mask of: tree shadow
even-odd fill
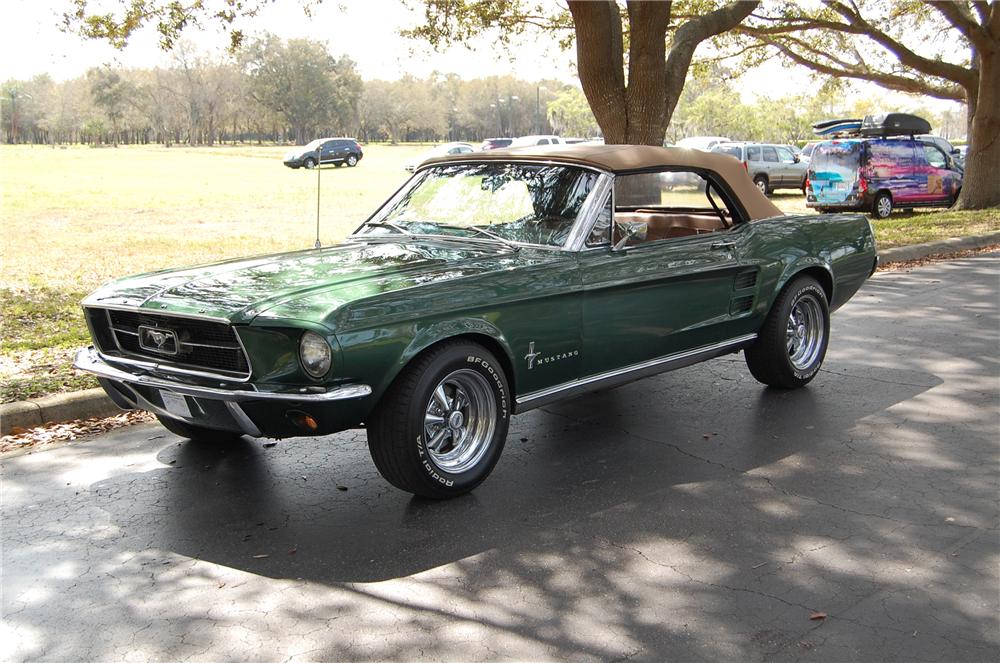
[[[835,345],[825,371],[806,389],[788,392],[762,388],[749,377],[740,358],[725,358],[514,417],[504,454],[492,477],[470,496],[442,503],[412,498],[386,485],[370,463],[362,431],[280,442],[272,448],[252,439],[224,448],[166,439],[152,462],[146,444],[128,448],[142,466],[90,482],[87,493],[60,498],[79,510],[79,531],[22,510],[11,540],[39,535],[32,552],[48,567],[85,555],[107,560],[82,592],[77,578],[46,613],[17,590],[5,619],[34,630],[43,659],[78,650],[100,659],[153,622],[155,651],[173,658],[239,640],[259,643],[277,658],[305,649],[316,659],[522,658],[771,660],[782,659],[986,660],[1000,653],[996,615],[997,483],[996,332],[990,331],[953,338],[952,348],[915,348],[906,335],[928,319],[907,310],[882,320],[886,300],[907,289],[906,279],[890,279],[835,319]],[[986,294],[974,286],[954,295],[946,326],[961,328]],[[114,624],[106,637],[65,626],[83,620]],[[39,469],[32,490],[56,492],[60,486]],[[9,569],[29,568],[28,552],[8,553]],[[908,288],[934,288],[929,278]]]

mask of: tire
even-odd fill
[[[311,157],[305,159],[303,163],[304,167],[308,169],[312,169],[316,167],[316,160]]]
[[[233,432],[207,428],[195,425],[179,420],[157,414],[156,416],[160,423],[169,431],[174,434],[194,441],[218,444],[228,444],[241,439],[241,435]]]
[[[881,219],[887,218],[891,215],[893,208],[892,197],[888,192],[882,191],[877,194],[873,202],[871,214],[874,218]]]
[[[763,175],[758,175],[754,177],[753,181],[755,185],[765,196],[769,196],[772,191],[768,184],[768,180],[767,176]]]
[[[347,157],[346,162],[349,167],[353,167],[357,165],[358,159],[356,155],[352,154]]]
[[[376,467],[386,480],[399,489],[424,497],[435,499],[453,498],[473,490],[491,473],[503,450],[509,424],[511,397],[506,376],[495,356],[480,345],[464,341],[442,343],[414,359],[397,378],[380,401],[367,424],[369,449]]]
[[[784,288],[775,301],[759,333],[756,342],[744,351],[746,363],[753,377],[763,384],[782,389],[793,389],[802,387],[813,379],[822,365],[828,345],[830,325],[829,310],[825,292],[816,280],[807,276],[801,276],[796,278]]]

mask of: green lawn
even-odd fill
[[[73,349],[88,342],[77,302],[102,282],[121,275],[242,255],[311,247],[315,237],[316,171],[286,169],[280,161],[287,148],[246,146],[202,148],[171,147],[65,148],[0,146],[0,216],[3,220],[0,301],[0,403],[94,384],[88,377],[78,376],[67,366]],[[357,226],[408,177],[402,166],[422,154],[428,146],[370,145],[358,167],[322,169],[321,237],[324,243],[337,242]],[[981,213],[919,212],[874,223],[880,245],[887,247],[1000,229],[1000,210]],[[807,213],[801,195],[781,192],[772,199],[784,212]]]

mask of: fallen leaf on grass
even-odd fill
[[[812,620],[824,620],[828,615],[824,612],[815,611],[810,614],[809,619]]]
[[[255,554],[257,555],[253,555],[253,559],[261,559],[268,558],[270,554]]]

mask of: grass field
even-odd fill
[[[202,148],[171,147],[65,148],[0,146],[0,217],[3,221],[0,305],[0,403],[95,384],[88,377],[76,375],[68,366],[71,350],[88,342],[77,304],[84,295],[103,282],[122,275],[237,256],[310,247],[315,239],[316,171],[286,169],[280,161],[287,148],[250,146]],[[402,166],[422,154],[428,146],[370,145],[358,167],[322,169],[321,238],[326,245],[346,236],[408,177]],[[886,247],[1000,229],[1000,209],[982,213],[928,212],[897,216],[875,224],[880,246]],[[786,213],[807,213],[802,196],[785,192],[775,195],[773,201]]]

